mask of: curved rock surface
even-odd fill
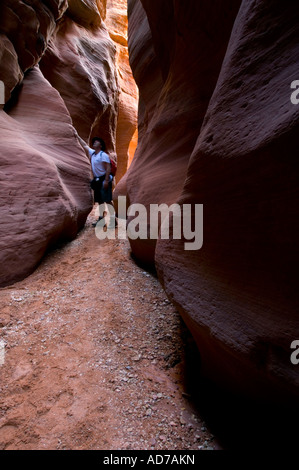
[[[297,163],[295,157],[299,123],[299,107],[291,104],[291,81],[298,79],[298,9],[292,2],[286,6],[277,1],[272,2],[244,0],[238,13],[239,2],[203,2],[189,1],[188,5],[170,1],[158,6],[149,1],[129,0],[129,47],[133,72],[140,89],[139,141],[136,155],[126,177],[126,189],[130,202],[149,203],[198,203],[204,206],[204,247],[197,251],[184,251],[184,240],[159,240],[157,244],[141,240],[131,242],[133,251],[142,260],[156,263],[159,276],[170,298],[175,302],[196,340],[201,354],[203,373],[219,384],[243,395],[290,405],[298,404],[299,388],[298,366],[292,364],[290,344],[298,337],[298,297],[297,293],[298,237],[297,207],[298,203]]]
[[[1,263],[0,284],[4,285],[24,277],[33,270],[49,246],[59,240],[74,238],[79,228],[83,226],[92,204],[92,199],[89,189],[90,165],[75,134],[69,114],[58,92],[53,88],[36,67],[25,78],[18,96],[17,103],[5,112],[1,111],[0,125],[1,131],[0,153],[1,157],[1,187],[0,208],[2,220],[0,234],[0,254]]]
[[[210,2],[203,8],[201,2],[189,1],[188,6],[167,0],[161,4],[137,0],[128,0],[129,28],[129,44],[130,62],[140,93],[138,130],[139,138],[136,154],[126,177],[127,183],[127,193],[130,204],[137,202],[148,206],[153,203],[172,203],[178,198],[185,180],[188,162],[199,133],[208,104],[216,84],[233,24],[240,2],[236,0],[229,3],[224,1]],[[137,240],[130,243],[137,256],[147,263],[153,263],[155,250],[155,240]]]
[[[0,39],[0,52],[1,56],[0,69],[0,78],[5,83],[6,101],[10,98],[10,93],[23,78],[23,73],[38,62],[45,50],[48,42],[56,27],[56,22],[63,14],[68,6],[67,0],[50,0],[42,3],[36,0],[23,1],[17,0],[3,0],[1,7],[1,11],[0,28],[1,32]]]

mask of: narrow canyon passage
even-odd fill
[[[299,82],[299,9],[295,2],[241,0],[201,2],[130,0],[5,0],[0,7],[0,346],[0,449],[148,449],[152,450],[270,448],[297,447],[299,412],[298,184]],[[111,161],[117,166],[111,199],[120,218],[121,199],[126,207],[142,207],[146,222],[143,235],[124,240],[99,240],[92,225],[97,216],[94,202],[99,200],[91,190],[91,178],[109,178]],[[107,155],[91,153],[94,140],[100,142]],[[159,207],[161,214],[158,224],[146,217]],[[185,242],[194,225],[193,250]],[[136,212],[124,215],[137,226]],[[162,236],[168,220],[170,236]],[[94,159],[102,159],[103,168],[96,167]],[[151,266],[155,274],[146,271],[144,266]]]
[[[0,411],[0,449],[7,449],[208,449],[217,448],[218,444],[191,403],[184,384],[183,371],[184,352],[183,337],[187,334],[176,310],[169,302],[157,279],[134,263],[130,256],[129,243],[125,240],[98,240],[91,224],[95,217],[95,207],[84,228],[73,242],[59,247],[48,255],[34,273],[22,281],[0,290],[0,302],[2,337],[6,345],[5,363],[0,369],[1,398]]]

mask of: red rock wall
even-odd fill
[[[157,244],[139,240],[131,243],[133,251],[143,261],[155,262],[159,276],[169,296],[177,306],[195,338],[201,355],[203,372],[219,384],[240,393],[271,401],[293,404],[298,402],[299,388],[298,366],[290,364],[291,342],[299,338],[297,281],[298,251],[298,224],[296,215],[298,204],[298,176],[296,154],[299,119],[299,108],[290,103],[290,83],[298,78],[299,36],[298,7],[292,2],[285,6],[278,2],[244,0],[238,13],[239,2],[188,2],[168,1],[159,6],[149,1],[129,0],[129,50],[133,72],[140,89],[139,141],[136,154],[125,181],[130,203],[196,203],[204,205],[204,245],[199,251],[184,251],[184,240],[158,240]]]
[[[201,2],[188,2],[188,5],[168,0],[161,4],[137,0],[130,0],[128,4],[129,22],[129,42],[130,62],[140,95],[138,128],[139,140],[135,156],[126,178],[128,187],[127,193],[130,203],[137,202],[145,204],[165,202],[170,203],[177,199],[182,189],[186,175],[188,162],[198,136],[208,104],[216,83],[226,49],[234,19],[238,11],[239,1],[225,2],[210,2],[203,8]],[[131,242],[134,252],[145,262],[154,262],[155,241],[136,240]],[[126,190],[122,182],[116,193]]]
[[[0,52],[1,56],[0,69],[0,74],[1,80],[5,82],[6,101],[9,99],[11,91],[22,81],[24,72],[37,63],[45,50],[48,42],[56,27],[56,22],[64,13],[68,5],[67,0],[50,0],[42,3],[36,0],[27,1],[25,2],[18,0],[3,0],[1,4],[1,13],[0,26],[1,30],[0,41]]]
[[[92,203],[92,196],[87,188],[90,177],[90,166],[75,135],[69,114],[58,92],[53,88],[36,67],[28,75],[24,81],[16,104],[10,109],[0,112],[1,139],[0,144],[1,168],[0,211],[1,215],[0,242],[0,258],[1,262],[0,283],[4,285],[24,277],[31,272],[44,254],[47,248],[58,240],[74,238],[79,228],[83,226]]]

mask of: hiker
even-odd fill
[[[113,206],[112,195],[112,185],[113,177],[110,173],[111,167],[110,159],[107,153],[105,153],[106,147],[104,140],[99,137],[94,137],[92,140],[92,149],[78,136],[81,143],[89,155],[91,161],[91,165],[94,178],[91,183],[91,186],[94,192],[94,202],[98,202],[100,204],[107,203],[110,210]],[[115,217],[115,212],[110,213],[110,219],[109,228],[114,228],[117,224]],[[98,221],[97,221],[91,225],[96,226],[97,222],[104,217],[105,213],[100,214]]]

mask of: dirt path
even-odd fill
[[[5,362],[0,367],[0,449],[101,449],[105,450],[128,449],[178,449],[218,448],[215,440],[184,393],[182,374],[182,325],[177,312],[169,302],[157,279],[136,265],[130,257],[129,243],[125,240],[98,240],[91,225],[95,217],[94,209],[88,219],[85,227],[74,241],[50,253],[35,272],[25,280],[0,290],[0,337],[5,343]]]

